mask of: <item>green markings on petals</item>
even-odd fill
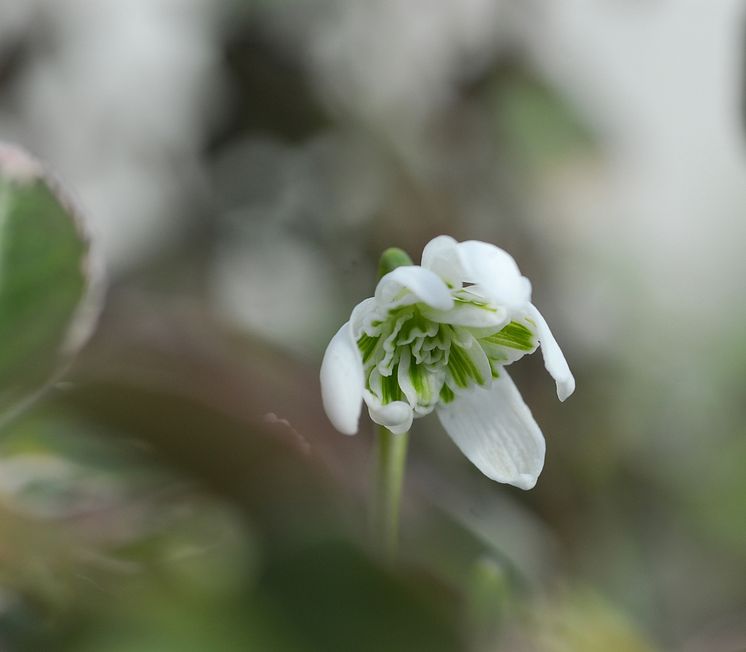
[[[371,316],[357,342],[362,359],[367,388],[385,405],[397,401],[407,401],[418,416],[430,413],[437,403],[448,404],[456,399],[456,394],[475,385],[485,387],[492,379],[500,377],[503,366],[536,349],[535,325],[529,320],[511,321],[496,333],[481,327],[472,327],[432,320],[427,307],[417,303],[382,308]],[[475,315],[479,323],[479,310],[495,313],[504,310],[466,287],[451,290],[451,295],[462,314]],[[379,264],[379,278],[399,267],[413,264],[410,258],[402,249],[390,248],[382,254]],[[399,384],[401,371],[406,393]]]
[[[495,334],[482,338],[487,343],[510,348],[522,351],[531,351],[536,348],[536,344],[533,333],[525,325],[512,321],[501,330]]]
[[[429,378],[429,373],[424,366],[411,362],[408,372],[410,379],[417,395],[418,401],[420,405],[426,406],[431,404],[433,400],[433,394]]]
[[[466,350],[454,343],[451,348],[448,364],[448,370],[453,380],[457,386],[465,389],[475,382],[480,385],[484,385],[486,380],[469,355]]]
[[[367,363],[375,351],[379,341],[379,337],[372,337],[366,334],[364,334],[358,339],[357,344],[362,356],[363,363]]]
[[[445,404],[451,403],[455,399],[455,395],[453,391],[445,384],[441,387],[440,396],[440,400]]]
[[[453,298],[454,302],[458,304],[467,304],[495,314],[497,312],[497,308],[490,305],[490,303],[486,300],[469,293],[460,293],[462,294],[454,293]]]
[[[381,376],[381,401],[384,405],[396,401],[405,400],[404,395],[398,383],[398,364],[393,367],[392,373],[388,376]]]

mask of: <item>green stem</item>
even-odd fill
[[[373,507],[373,534],[383,554],[389,561],[396,557],[398,545],[400,501],[405,469],[409,433],[395,434],[379,425],[377,440],[374,502]]]

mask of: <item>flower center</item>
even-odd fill
[[[528,320],[524,323],[513,321],[496,328],[473,328],[434,321],[423,314],[425,307],[415,304],[389,310],[384,314],[374,314],[363,328],[357,343],[362,357],[366,387],[384,404],[396,401],[407,401],[419,416],[430,413],[438,403],[450,403],[461,392],[475,385],[484,386],[500,374],[499,368],[536,349],[536,339],[531,329],[532,323]],[[464,300],[454,292],[455,301]]]

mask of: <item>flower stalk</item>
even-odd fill
[[[400,503],[405,472],[409,433],[394,434],[383,426],[378,426],[376,452],[375,483],[372,510],[372,520],[373,534],[384,557],[391,562],[396,557],[398,550]]]

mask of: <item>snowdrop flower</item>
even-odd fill
[[[575,381],[565,359],[544,318],[531,302],[531,286],[509,254],[494,245],[478,241],[458,242],[448,236],[439,236],[429,242],[423,251],[421,265],[399,266],[381,278],[373,296],[354,307],[350,318],[333,337],[325,353],[320,374],[324,408],[332,424],[343,434],[356,434],[363,400],[367,405],[371,419],[397,435],[408,431],[414,419],[435,411],[443,427],[463,453],[489,478],[525,489],[533,488],[543,466],[546,445],[542,434],[505,367],[541,345],[546,369],[556,382],[557,394],[562,402],[574,392]]]

